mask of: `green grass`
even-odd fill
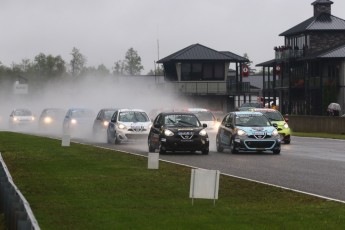
[[[310,133],[298,132],[294,132],[293,131],[292,136],[307,137],[315,137],[322,138],[339,139],[345,139],[345,135],[341,134],[337,134],[323,133]]]
[[[213,200],[194,199],[194,207],[189,198],[190,168],[164,162],[160,162],[159,170],[147,170],[147,158],[135,156],[115,151],[100,149],[95,147],[71,143],[71,147],[61,147],[61,141],[21,134],[6,132],[0,132],[0,151],[17,186],[29,202],[41,229],[178,229],[344,229],[345,223],[345,205],[343,204],[260,184],[225,176],[220,177],[219,198],[213,207]]]

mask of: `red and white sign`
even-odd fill
[[[277,75],[279,75],[281,71],[281,67],[278,63],[275,68],[276,74]]]
[[[242,65],[242,77],[248,77],[249,75],[249,67],[246,65]]]

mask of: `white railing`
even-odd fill
[[[230,84],[229,82],[219,81],[198,81],[200,82],[192,81],[188,81],[184,82],[166,82],[165,85],[166,89],[178,93],[190,94],[205,95],[227,95],[232,93],[241,92],[249,92],[250,90],[250,83],[248,82],[243,82],[242,84],[242,88],[240,87],[236,88],[236,84]]]

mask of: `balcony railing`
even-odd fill
[[[301,49],[295,49],[287,48],[283,47],[285,48],[276,48],[275,55],[275,59],[278,60],[287,59],[303,57],[303,50]]]
[[[202,81],[204,82],[197,81],[199,82],[191,81],[188,81],[184,82],[166,82],[165,84],[165,88],[176,93],[186,94],[203,95],[226,95],[243,92],[250,92],[250,83],[248,82],[242,82],[242,85],[238,85],[238,88],[236,84],[236,83],[231,84],[233,83],[222,81]]]
[[[304,87],[304,86],[312,88],[320,88],[321,84],[320,81],[320,77],[312,77],[311,79],[310,77],[306,84],[305,83],[304,79],[300,78],[296,79],[291,79],[291,87]],[[282,80],[276,80],[276,83],[275,88],[285,88],[289,87],[289,79],[284,79]],[[262,89],[273,89],[273,81],[265,81],[264,84],[264,88]],[[327,79],[324,79],[323,81],[323,85],[331,85],[335,83],[333,83]]]

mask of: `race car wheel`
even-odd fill
[[[155,148],[151,146],[151,144],[148,140],[148,146],[149,152],[155,152]]]
[[[114,144],[120,144],[122,142],[115,136],[114,140]]]
[[[281,152],[280,148],[279,150],[273,150],[273,154],[280,154],[280,150]]]
[[[111,144],[111,140],[109,139],[109,135],[107,135],[107,143],[110,144]]]
[[[219,137],[217,134],[216,140],[216,144],[217,152],[223,152],[224,148],[222,146],[221,148]]]
[[[161,154],[165,154],[166,152],[166,151],[163,147],[162,149],[162,145],[160,145],[159,148],[159,153]]]
[[[112,144],[114,144],[114,138],[112,137],[111,136],[107,130],[107,143]]]
[[[238,149],[237,151],[234,140],[232,138],[230,145],[230,150],[232,154],[234,154],[238,153]]]
[[[203,150],[202,153],[204,155],[208,155],[209,154],[209,150]]]

